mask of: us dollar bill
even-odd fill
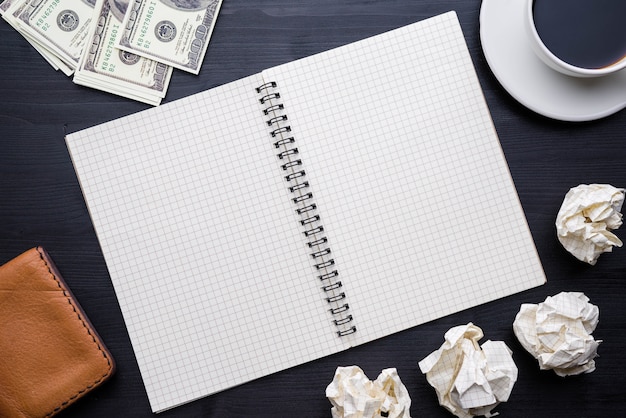
[[[5,0],[1,3],[0,4],[0,15],[2,15],[10,8],[12,1],[13,0]]]
[[[223,0],[131,0],[123,21],[124,30],[117,45],[121,49],[168,64],[174,67],[194,74],[198,74]]]
[[[4,0],[0,5],[0,14],[17,32],[21,34],[46,61],[56,70],[60,70],[69,76],[75,71],[69,66],[45,45],[23,30],[17,18],[25,8],[27,0]]]
[[[161,98],[165,96],[172,72],[172,67],[162,63],[121,50],[115,47],[118,38],[122,32],[122,20],[128,6],[128,0],[98,0],[95,6],[92,25],[86,45],[84,49],[78,69],[74,77],[75,83],[106,90],[116,94],[137,97],[145,97],[147,102],[154,104],[156,97]]]
[[[17,17],[20,28],[27,34],[57,55],[72,68],[76,68],[90,27],[95,0],[28,0],[23,3],[23,8]]]

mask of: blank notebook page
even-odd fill
[[[265,81],[276,80],[301,156],[305,164],[358,331],[352,339],[357,344],[544,283],[545,278],[454,11],[382,35],[264,71]]]
[[[261,111],[254,88],[264,83],[259,74],[188,98],[67,136],[67,140],[127,326],[153,410],[159,411],[344,348],[332,327],[323,294],[315,278],[294,212]]]

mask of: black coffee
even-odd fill
[[[574,66],[593,69],[609,66],[626,56],[626,0],[535,0],[533,6],[533,15],[537,31],[542,41],[549,50],[560,59]]]

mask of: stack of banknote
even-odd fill
[[[51,66],[73,78],[74,83],[94,88],[157,106],[165,96],[174,67],[198,75],[222,0],[5,0],[0,3],[0,13],[5,20],[26,38]]]

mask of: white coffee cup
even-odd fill
[[[539,35],[535,22],[533,7],[535,0],[526,0],[525,15],[524,20],[531,46],[538,57],[546,64],[553,69],[569,76],[582,77],[598,77],[614,73],[623,69],[626,67],[626,56],[609,65],[598,68],[587,68],[574,65],[564,61],[553,53],[544,43]]]

